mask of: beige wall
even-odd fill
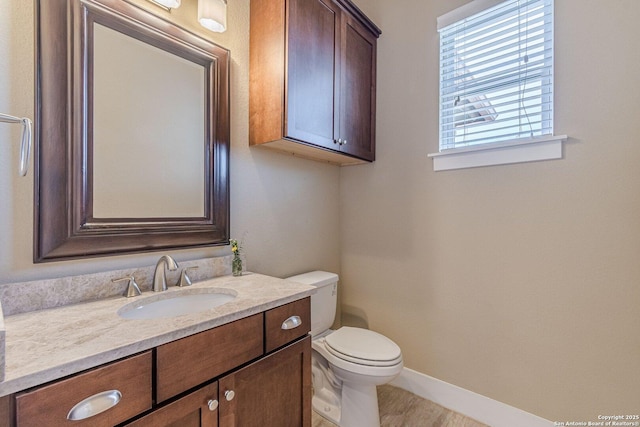
[[[408,367],[552,420],[596,420],[599,414],[638,414],[640,398],[640,54],[640,3],[636,0],[556,0],[555,133],[570,135],[563,160],[433,173],[427,154],[438,150],[438,41],[434,18],[466,2],[462,0],[359,0],[359,4],[383,30],[378,52],[377,161],[371,165],[341,169],[342,291],[344,310],[368,319],[369,327],[388,335],[401,346]]]
[[[225,34],[215,34],[199,27],[196,22],[196,0],[183,0],[183,6],[166,16],[231,50],[231,233],[234,238],[243,239],[249,268],[254,271],[279,276],[283,276],[313,269],[339,270],[339,171],[337,167],[291,157],[248,146],[248,70],[249,0],[229,1],[228,30]],[[161,253],[152,253],[33,265],[32,260],[33,170],[25,179],[18,176],[18,143],[20,136],[19,125],[0,124],[0,283],[6,283],[79,274],[154,264]],[[1,0],[0,5],[0,112],[33,117],[34,81],[34,61],[33,38],[34,28],[33,1],[17,0]],[[228,247],[197,250],[169,251],[178,261],[230,253]],[[159,14],[164,12],[144,0],[136,0],[140,5]]]

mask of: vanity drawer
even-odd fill
[[[151,408],[152,404],[152,353],[149,351],[129,358],[26,392],[16,395],[16,415],[17,427],[66,426],[110,426],[115,425]],[[79,420],[69,420],[70,410],[79,403],[88,398],[108,404],[116,400],[117,392],[121,396],[117,404],[93,416]],[[108,396],[105,392],[111,392]],[[77,413],[81,412],[81,407]]]
[[[159,403],[209,380],[262,355],[263,351],[263,315],[261,313],[157,347],[156,360],[156,398]]]
[[[308,297],[270,310],[265,313],[265,323],[266,351],[270,352],[292,341],[309,333],[311,324],[310,315],[310,298]]]

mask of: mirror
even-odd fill
[[[204,99],[205,67],[96,23],[94,27],[93,65],[93,213],[96,218],[195,217],[204,217]]]
[[[34,262],[157,250],[227,244],[229,228],[228,165],[229,135],[229,51],[122,0],[37,0],[36,156]]]

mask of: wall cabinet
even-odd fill
[[[71,377],[0,399],[0,425],[15,426],[84,426],[171,427],[300,426],[311,427],[311,366],[310,299],[306,298],[187,337]],[[96,400],[79,411],[80,416],[99,407],[103,411],[79,421],[68,420],[69,409],[91,396],[99,396],[106,391],[119,393],[119,401],[113,404],[114,399]]]
[[[375,160],[376,45],[380,30],[349,0],[251,0],[250,70],[250,145],[262,145],[303,157],[342,165],[362,163]]]

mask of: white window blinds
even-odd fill
[[[480,144],[507,141],[553,134],[553,0],[509,0],[497,3],[493,0],[475,0],[469,4],[438,19],[438,29],[440,33],[440,151]],[[479,12],[475,10],[484,3],[489,4],[488,8]],[[463,17],[465,10],[473,15]]]

